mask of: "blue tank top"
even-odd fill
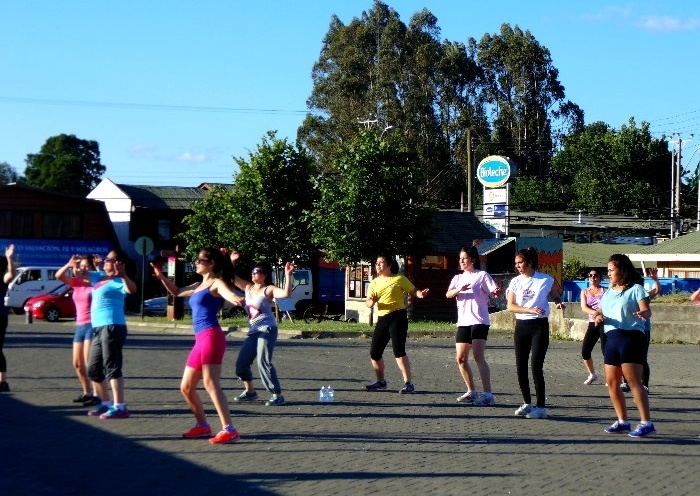
[[[189,299],[189,303],[192,313],[192,319],[194,334],[196,335],[205,330],[220,326],[217,317],[217,313],[221,307],[223,300],[221,297],[214,296],[207,288],[206,290],[197,291],[192,294]]]

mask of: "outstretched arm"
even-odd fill
[[[13,257],[15,246],[14,244],[10,244],[5,251],[5,256],[7,260],[7,271],[3,276],[3,280],[5,284],[9,283],[14,277],[16,268],[15,267]]]
[[[180,288],[164,275],[158,265],[151,262],[150,264],[154,271],[154,277],[161,281],[163,285],[169,293],[177,297],[186,297],[191,295],[196,287],[201,283],[197,282],[189,286],[184,288]]]
[[[293,263],[287,262],[285,265],[285,281],[284,288],[273,287],[272,296],[274,298],[287,298],[291,296],[292,292],[293,276],[293,272],[295,267]]]

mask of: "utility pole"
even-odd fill
[[[471,129],[467,127],[467,196],[467,212],[474,212],[473,197],[473,175],[472,152]]]
[[[672,151],[672,185],[671,198],[672,202],[671,207],[671,238],[679,237],[681,233],[681,228],[682,222],[680,217],[681,211],[681,202],[680,204],[681,192],[682,160],[682,144],[684,139],[680,137],[680,133],[673,133],[678,135],[677,146],[678,144],[678,150],[675,156],[676,159],[674,164]],[[684,140],[689,142],[693,138],[693,134],[691,134],[689,139]]]

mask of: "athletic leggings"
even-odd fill
[[[584,360],[590,360],[592,356],[592,350],[594,349],[595,345],[601,337],[601,326],[596,326],[595,322],[588,322],[588,327],[585,335],[583,339],[581,354]],[[604,352],[604,343],[601,338],[601,352],[605,353]]]
[[[528,360],[532,352],[531,366],[537,400],[535,405],[540,408],[545,408],[545,384],[543,366],[549,343],[549,323],[547,317],[527,320],[517,319],[516,322],[514,336],[514,345],[517,376],[522,395],[525,403],[532,404],[528,370]]]

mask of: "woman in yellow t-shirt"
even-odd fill
[[[415,286],[403,275],[397,275],[398,269],[398,264],[392,257],[380,254],[375,263],[376,276],[369,285],[366,306],[372,308],[376,303],[378,317],[373,334],[370,352],[371,362],[376,375],[376,382],[365,386],[368,391],[386,389],[387,385],[384,375],[385,368],[383,358],[383,353],[390,339],[392,343],[393,352],[404,379],[404,387],[398,391],[402,394],[413,393],[415,389],[411,379],[410,363],[405,350],[408,328],[408,320],[404,300],[404,292],[419,298],[424,298],[429,290],[416,290]]]

